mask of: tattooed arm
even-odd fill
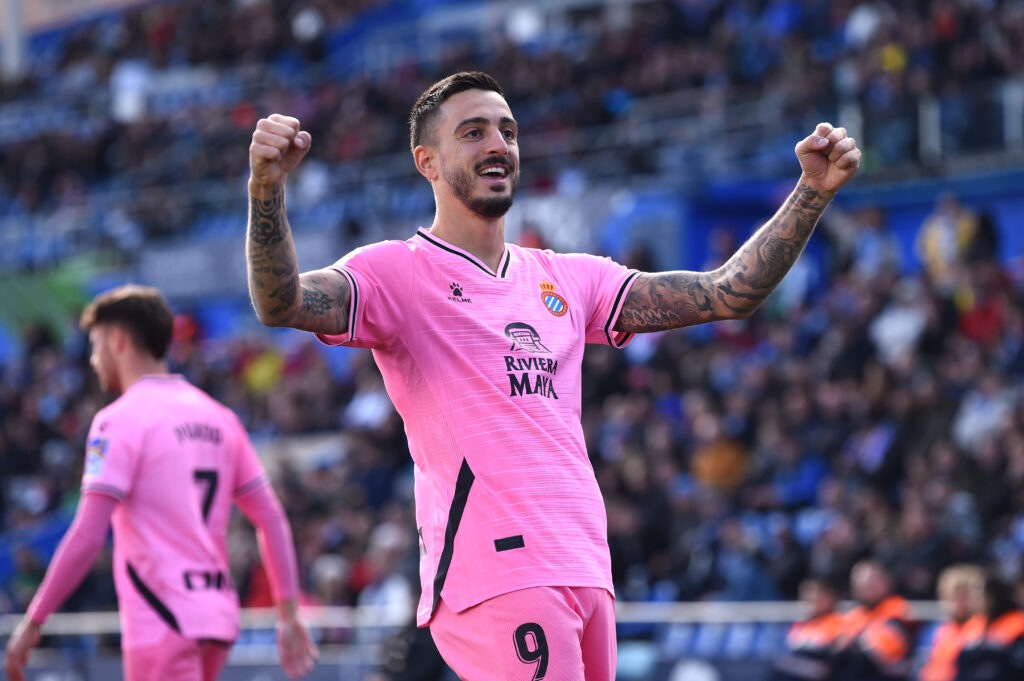
[[[346,332],[348,325],[350,291],[347,279],[335,270],[325,269],[299,274],[293,240],[284,207],[283,192],[265,194],[251,187],[249,217],[247,233],[247,264],[250,295],[259,320],[267,326],[283,326],[331,335]]]
[[[802,252],[825,208],[840,186],[855,173],[859,164],[860,154],[853,139],[846,136],[846,130],[822,123],[814,133],[797,144],[796,152],[804,172],[798,185],[775,215],[763,226],[721,267],[711,272],[678,271],[641,274],[632,285],[614,328],[622,332],[645,332],[666,330],[713,321],[748,317],[782,280]]]
[[[348,283],[344,276],[334,270],[326,269],[299,274],[293,239],[284,206],[284,183],[287,173],[294,169],[308,151],[311,141],[309,134],[300,130],[299,121],[291,117],[274,114],[258,122],[250,149],[249,212],[246,247],[249,292],[259,320],[267,326],[284,326],[327,334],[339,334],[347,330],[350,293]]]
[[[748,317],[782,280],[802,251],[828,201],[826,197],[802,183],[794,191],[772,219],[759,229],[723,266],[712,272],[677,271],[641,274],[631,288],[615,327],[616,331],[641,332],[665,330],[713,321]]]

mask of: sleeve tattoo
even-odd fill
[[[299,274],[293,240],[284,207],[283,193],[279,192],[268,199],[251,196],[247,242],[247,254],[249,289],[253,304],[261,321],[270,326],[287,326],[303,330],[333,334],[345,332],[348,321],[348,284],[343,275],[321,271]]]
[[[645,332],[667,330],[716,320],[747,318],[783,279],[802,252],[830,198],[801,183],[774,216],[763,226],[720,268],[712,272],[696,272],[678,271],[643,274],[633,283],[614,329],[625,332]]]

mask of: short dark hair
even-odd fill
[[[470,89],[488,90],[493,91],[504,97],[504,91],[496,79],[484,72],[474,71],[454,73],[435,83],[422,93],[412,108],[409,118],[411,150],[420,145],[429,134],[441,104],[453,95]]]
[[[157,288],[138,285],[125,285],[100,294],[87,305],[80,316],[80,327],[87,333],[97,324],[113,324],[125,329],[138,349],[147,352],[157,359],[164,357],[172,339],[174,315],[167,301]]]

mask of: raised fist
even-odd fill
[[[818,124],[814,132],[796,145],[795,151],[803,172],[802,180],[814,189],[824,193],[833,194],[857,172],[862,155],[853,137],[848,137],[846,129],[841,127],[833,127],[830,123],[824,122]]]
[[[251,177],[250,182],[265,187],[273,187],[281,185],[290,171],[295,168],[308,151],[311,144],[311,136],[307,131],[300,131],[300,122],[295,118],[279,114],[274,114],[259,120],[249,148]]]

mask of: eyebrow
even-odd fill
[[[455,128],[457,130],[468,124],[489,124],[490,120],[484,117],[473,117],[462,120]],[[507,116],[504,116],[499,119],[499,125],[508,124],[510,123],[518,128],[518,125],[515,120]]]

